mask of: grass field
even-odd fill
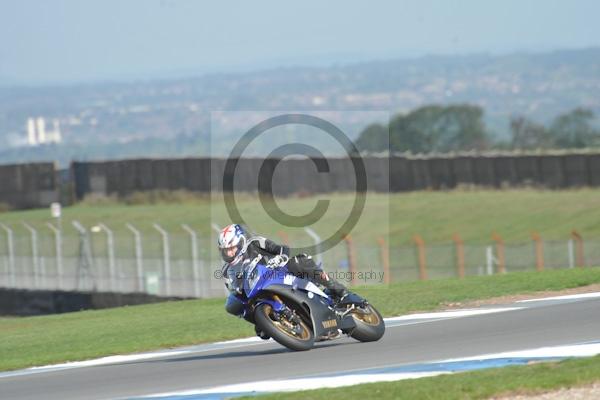
[[[493,396],[535,394],[554,390],[564,387],[574,387],[586,385],[600,380],[600,355],[592,358],[567,360],[556,363],[547,363],[535,365],[507,367],[402,381],[366,384],[334,389],[326,389],[250,397],[246,399],[301,399],[305,400],[332,399],[362,399],[366,398],[391,399],[464,400],[487,399]]]
[[[369,194],[364,212],[352,234],[359,241],[370,244],[379,236],[388,236],[392,245],[405,245],[411,243],[413,235],[420,234],[427,243],[448,243],[456,231],[468,243],[489,243],[492,232],[497,232],[508,242],[529,242],[533,231],[539,232],[543,239],[568,239],[571,229],[576,229],[586,238],[600,238],[600,189],[588,189],[561,191],[522,189],[501,191],[483,190],[439,192],[419,192],[389,195]],[[155,236],[159,235],[151,226],[155,221],[171,232],[182,232],[180,224],[185,223],[197,229],[200,234],[207,236],[211,234],[211,220],[223,225],[230,221],[221,199],[176,198],[169,203],[128,205],[112,202],[89,202],[64,209],[64,224],[67,233],[75,234],[70,222],[75,218],[88,227],[102,221],[116,231],[126,233],[125,222],[131,222],[143,231]],[[254,230],[268,236],[277,237],[277,232],[284,230],[293,238],[310,241],[298,228],[286,228],[274,222],[264,211],[256,198],[244,194],[238,201],[240,212]],[[331,201],[328,212],[312,226],[319,234],[328,235],[347,217],[354,199],[351,195],[339,194],[328,197]],[[50,220],[50,212],[45,209],[0,213],[0,221],[13,226],[17,232],[25,233],[20,221],[28,221],[46,231],[44,224]],[[317,198],[308,197],[276,200],[281,209],[293,215],[303,215],[313,209]]]
[[[108,355],[121,354],[250,336],[254,334],[252,326],[240,319],[229,316],[223,309],[223,299],[172,302],[47,316],[20,318],[0,318],[0,370],[8,370],[46,364],[87,359]],[[440,308],[445,304],[518,293],[529,293],[578,287],[600,282],[600,268],[579,269],[537,272],[525,272],[483,277],[470,277],[463,280],[445,279],[394,284],[384,288],[358,288],[357,291],[367,297],[385,316],[390,316]]]
[[[557,191],[522,189],[501,191],[477,190],[442,192],[420,192],[390,195],[369,194],[365,210],[352,234],[357,242],[372,243],[376,237],[382,235],[388,238],[393,247],[411,244],[412,236],[419,233],[427,243],[449,243],[454,232],[458,232],[466,243],[489,244],[491,232],[498,232],[507,243],[530,242],[532,231],[539,232],[545,240],[567,240],[572,229],[578,230],[584,238],[600,238],[600,189]],[[0,371],[41,365],[251,336],[254,329],[244,321],[228,316],[223,309],[223,298],[175,302],[29,318],[0,318]],[[286,398],[323,398],[372,397],[375,392],[379,398],[477,399],[514,391],[524,392],[544,390],[566,385],[579,385],[600,379],[600,356],[591,359],[568,361],[555,364],[505,368],[439,377],[296,394],[284,394]],[[387,316],[437,309],[445,304],[512,294],[571,288],[600,282],[600,268],[513,273],[501,276],[472,277],[462,280],[446,279],[424,282],[395,283],[389,286],[361,288],[356,290],[368,298]],[[64,209],[63,223],[66,235],[76,235],[70,223],[76,219],[89,227],[103,221],[119,235],[126,235],[125,222],[133,223],[151,240],[158,242],[158,234],[151,226],[155,221],[171,232],[182,232],[180,224],[187,223],[205,237],[211,236],[211,220],[223,225],[230,220],[221,200],[183,197],[144,205],[144,197],[132,205],[109,201],[91,201]],[[255,231],[277,238],[278,231],[285,230],[292,240],[305,240],[306,235],[275,223],[266,215],[257,199],[247,195],[238,199],[240,212]],[[27,235],[20,222],[27,221],[49,235],[45,224],[51,221],[48,209],[0,213],[0,221],[14,228],[16,235]],[[346,218],[353,201],[351,195],[332,195],[329,212],[312,227],[323,235]],[[301,216],[313,208],[317,197],[278,199],[281,210]]]

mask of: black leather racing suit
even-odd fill
[[[276,256],[283,254],[289,257],[290,250],[288,246],[278,244],[264,237],[257,236],[249,239],[249,242],[246,251],[242,256],[242,260],[235,260],[235,266],[227,262],[223,267],[223,276],[226,277],[226,284],[231,293],[228,297],[226,303],[226,311],[234,315],[241,316],[252,322],[250,316],[242,315],[244,310],[243,305],[237,297],[241,291],[242,277],[241,265],[245,262],[253,261],[258,255],[262,257],[261,262],[266,264],[268,261]],[[311,257],[305,254],[301,254],[289,258],[287,265],[289,272],[297,276],[307,279],[324,286],[335,296],[341,297],[345,292],[345,287],[339,283],[329,278],[315,263]]]

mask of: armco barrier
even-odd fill
[[[63,313],[76,311],[117,307],[128,305],[136,305],[160,302],[179,299],[154,296],[144,293],[107,293],[73,292],[42,290],[32,290],[0,288],[0,315],[21,316],[30,316]]]

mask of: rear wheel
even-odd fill
[[[287,316],[282,313],[276,313],[270,305],[265,303],[257,306],[254,312],[254,316],[256,325],[280,344],[292,350],[299,351],[309,350],[313,347],[314,341],[314,334],[308,325],[297,315],[290,312]]]
[[[382,337],[385,331],[385,323],[380,313],[370,304],[366,304],[365,306],[356,307],[351,313],[352,316],[356,325],[351,334],[354,339],[364,342],[377,341]]]

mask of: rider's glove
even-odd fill
[[[275,268],[281,265],[283,261],[283,259],[281,256],[277,255],[278,256],[275,256],[269,260],[268,261],[266,266],[269,268]]]

